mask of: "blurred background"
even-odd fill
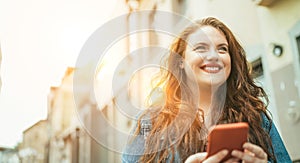
[[[158,23],[159,11],[166,11],[180,15],[186,19],[193,20],[209,16],[217,17],[230,27],[245,49],[247,54],[247,59],[252,64],[254,78],[266,91],[270,99],[269,109],[291,157],[294,162],[300,162],[300,145],[299,141],[300,131],[300,31],[300,0],[142,0],[120,0],[102,1],[88,0],[64,1],[12,0],[8,1],[0,0],[0,106],[0,162],[25,163],[58,163],[121,162],[120,155],[127,138],[111,129],[116,128],[120,133],[128,133],[133,126],[135,121],[121,111],[116,103],[118,94],[111,93],[113,74],[121,78],[126,76],[126,66],[118,69],[118,73],[114,74],[116,67],[121,60],[126,60],[126,64],[133,65],[142,60],[152,60],[151,56],[136,61],[128,55],[141,48],[152,46],[167,47],[175,37],[158,31],[133,33],[118,40],[109,47],[101,63],[97,63],[93,85],[85,77],[85,73],[91,70],[90,61],[78,68],[76,64],[81,49],[92,34],[107,22],[122,15],[125,23],[118,28],[128,30],[146,24],[150,26]],[[118,85],[118,90],[130,93],[128,101],[139,108],[145,109],[144,100],[148,93],[149,78],[157,69],[152,67],[143,69],[131,75],[130,84],[126,83]],[[135,11],[150,10],[147,20],[132,15]],[[74,75],[80,69],[79,89],[73,89]],[[105,117],[105,121],[110,125],[105,124],[101,117]],[[80,95],[74,99],[74,94]],[[175,24],[179,22],[170,22]]]

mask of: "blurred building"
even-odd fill
[[[75,129],[78,124],[76,117],[73,99],[72,94],[72,78],[73,68],[68,68],[65,73],[64,77],[63,77],[60,85],[56,87],[51,87],[48,97],[48,113],[47,117],[48,121],[48,132],[47,130],[49,142],[48,147],[48,162],[59,162],[69,160],[72,153],[72,142],[76,142],[75,133]],[[64,139],[70,137],[74,139],[73,141],[69,141],[68,139]]]
[[[3,163],[18,163],[20,162],[18,154],[18,150],[10,148],[4,147],[0,147],[0,162]]]
[[[47,120],[41,120],[36,123],[24,131],[23,132],[23,141],[19,148],[19,156],[22,163],[44,163],[44,161],[47,155],[46,150],[48,140],[47,129]]]
[[[67,68],[67,69],[63,78],[60,85],[56,87],[51,87],[48,97],[48,114],[47,118],[49,123],[47,132],[49,141],[48,144],[48,157],[47,162],[51,163],[58,162],[78,162],[79,155],[79,148],[78,150],[79,142],[79,137],[80,128],[79,123],[76,112],[73,97],[73,91],[72,87],[73,81],[72,81],[74,70],[74,68]]]
[[[75,81],[81,83],[74,88],[73,89],[74,73],[78,70],[73,68],[68,68],[59,86],[55,87],[51,87],[48,97],[48,140],[49,138],[48,147],[48,158],[46,162],[53,163],[59,162],[74,163],[113,162],[115,158],[114,156],[102,143],[106,144],[109,138],[107,132],[107,126],[103,123],[102,111],[98,109],[90,96],[91,90],[87,78],[83,76],[86,73],[80,74],[80,79]],[[100,140],[99,142],[98,135],[105,135],[105,139]]]

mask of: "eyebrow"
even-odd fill
[[[194,48],[200,45],[203,45],[208,46],[208,44],[204,42],[199,42],[193,45]],[[228,47],[229,45],[226,43],[220,43],[222,44],[218,44],[217,47],[224,46]]]
[[[222,43],[216,46],[219,46],[217,47],[222,46],[228,46],[226,47],[230,46],[226,43]]]
[[[195,44],[193,44],[193,48],[194,47],[201,45],[205,45],[208,46],[208,44],[204,42],[199,42]]]

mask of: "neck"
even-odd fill
[[[213,99],[215,94],[221,86],[202,85],[197,84],[197,85],[194,84],[189,81],[187,83],[190,88],[192,91],[194,95],[191,97],[195,97],[196,98],[192,100],[194,101],[198,101],[194,104],[198,105],[199,108],[203,110],[205,115],[207,115],[211,110],[213,106]],[[193,90],[198,90],[198,92],[194,92]]]
[[[223,95],[226,96],[226,91],[223,86],[224,85],[215,86],[207,85],[203,86],[199,85],[199,104],[198,102],[199,107],[203,109],[206,112],[204,113],[208,113],[208,111],[210,111],[213,106],[213,102],[219,102],[217,103],[222,104],[224,101],[220,99],[222,101],[215,101],[212,99],[216,98],[216,94],[222,93],[222,89],[223,90],[225,91]]]
[[[199,92],[199,102],[198,104],[200,108],[204,111],[205,115],[209,112],[212,107],[213,96],[214,94],[213,90],[209,89],[211,88],[207,89],[208,88],[202,89],[200,87]]]

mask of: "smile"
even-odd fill
[[[208,73],[216,73],[221,72],[219,71],[223,68],[220,66],[210,66],[207,65],[200,67],[201,69]]]

